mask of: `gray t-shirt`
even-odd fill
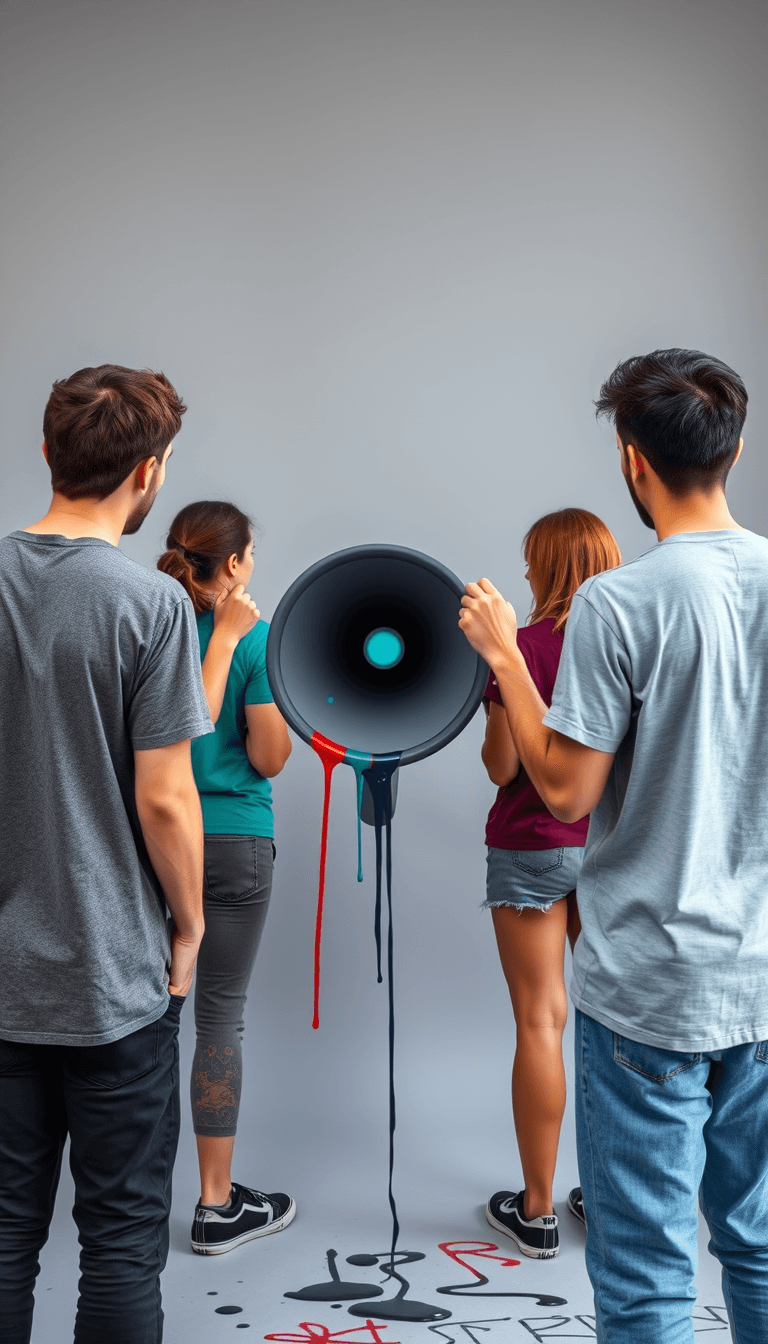
[[[164,897],[145,848],[135,804],[133,751],[161,747],[212,731],[202,683],[193,605],[176,580],[141,567],[104,540],[14,532],[0,542],[0,1037],[23,1042],[88,1046],[114,1041],[159,1018],[167,1007],[169,950]]]
[[[636,1041],[678,1051],[713,1050],[768,1038],[768,540],[744,529],[672,535],[636,560],[585,581],[574,597],[551,708],[543,722],[571,739],[616,756],[602,798],[592,814],[577,893],[584,932],[575,950],[572,995],[577,1008],[616,1032]]]

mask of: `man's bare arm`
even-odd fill
[[[542,721],[548,710],[541,697],[518,649],[516,653],[500,661],[493,668],[504,703],[513,740],[528,776],[550,812],[561,821],[572,824],[590,813],[602,796],[614,758],[614,753],[606,753],[581,744],[546,726]]]
[[[561,821],[572,823],[591,812],[603,793],[614,758],[614,753],[606,753],[583,745],[543,724],[547,708],[540,696],[517,645],[515,611],[486,578],[477,584],[468,584],[459,619],[460,626],[471,644],[492,667],[504,704],[514,745],[528,776],[550,812]]]
[[[191,765],[190,741],[186,740],[170,746],[135,752],[135,796],[139,819],[150,860],[160,882],[173,919],[169,992],[184,996],[191,985],[195,963],[204,928],[202,898],[203,874],[203,830],[200,803]]]

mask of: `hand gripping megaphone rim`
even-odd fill
[[[295,708],[285,684],[280,663],[280,646],[282,635],[294,605],[303,592],[323,575],[346,564],[364,560],[400,560],[420,567],[442,581],[457,599],[456,621],[458,628],[459,605],[466,588],[454,573],[439,561],[414,549],[392,544],[378,543],[350,547],[327,555],[303,571],[289,587],[279,602],[270,625],[266,651],[268,680],[276,703],[287,723],[306,743],[311,744],[316,731]],[[442,729],[427,740],[401,750],[399,765],[403,766],[425,758],[446,746],[463,730],[478,708],[488,680],[488,667],[477,654],[477,668],[470,691],[462,707]]]

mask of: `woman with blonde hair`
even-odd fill
[[[566,935],[573,947],[580,930],[575,890],[588,828],[588,816],[572,824],[561,823],[547,809],[520,764],[497,683],[491,673],[486,691],[487,722],[482,758],[491,781],[500,787],[487,821],[487,897],[483,907],[491,909],[501,962],[511,997],[517,1036],[512,1076],[512,1104],[524,1182],[523,1191],[500,1190],[487,1202],[487,1222],[513,1239],[523,1253],[534,1258],[553,1258],[559,1251],[558,1221],[552,1202],[552,1189],[565,1097],[562,1039],[567,1013],[564,961]],[[563,633],[574,593],[587,578],[622,563],[617,543],[604,523],[592,513],[568,507],[539,519],[528,531],[522,548],[534,602],[528,626],[517,631],[518,644],[542,699],[550,706],[563,643]],[[583,1221],[581,1192],[578,1186],[568,1196],[568,1208]]]

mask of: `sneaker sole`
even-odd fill
[[[206,1255],[222,1254],[250,1240],[259,1238],[280,1231],[292,1222],[296,1213],[296,1202],[292,1199],[288,1208],[281,1218],[275,1220],[263,1228],[253,1229],[225,1242],[214,1245],[207,1245],[191,1241],[191,1248],[196,1253]]]
[[[583,1227],[586,1227],[586,1221],[584,1215],[578,1211],[574,1205],[570,1202],[570,1197],[567,1197],[566,1202],[566,1206],[575,1218],[580,1222]]]
[[[559,1246],[552,1250],[539,1250],[532,1248],[518,1237],[512,1230],[495,1218],[495,1217],[486,1206],[486,1221],[494,1228],[513,1240],[521,1252],[529,1258],[544,1259],[554,1259],[559,1253]]]

